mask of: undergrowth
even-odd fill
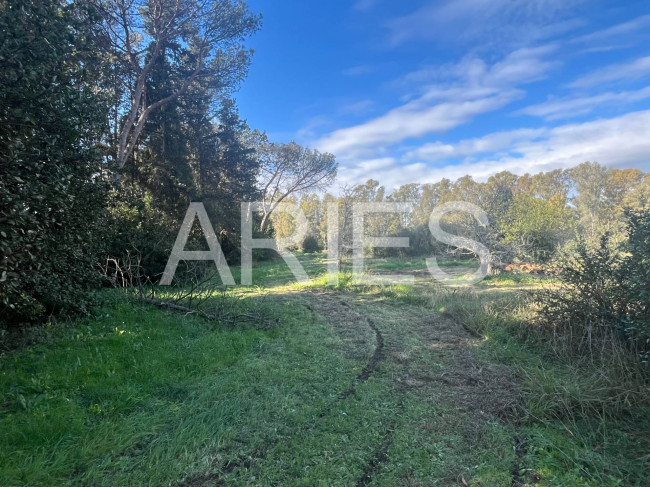
[[[537,485],[644,485],[650,462],[650,386],[650,370],[625,344],[612,338],[592,342],[589,349],[575,347],[572,337],[556,333],[550,328],[541,327],[535,317],[539,310],[531,293],[525,292],[498,295],[467,289],[440,288],[431,298],[431,306],[438,311],[452,314],[477,337],[476,351],[491,360],[506,363],[516,371],[521,381],[522,402],[514,419],[519,422],[527,437],[526,469],[524,478]]]

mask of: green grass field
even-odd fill
[[[451,260],[441,264],[459,276],[458,285],[442,287],[426,276],[424,259],[382,259],[367,262],[368,273],[415,273],[414,286],[355,285],[344,268],[338,286],[327,285],[324,254],[300,255],[312,282],[298,285],[282,261],[260,262],[254,270],[255,287],[233,288],[228,294],[248,310],[260,310],[277,320],[278,326],[263,330],[249,324],[227,326],[141,303],[118,291],[105,291],[98,296],[102,302],[92,317],[35,330],[27,344],[0,355],[0,486],[80,485],[99,486],[323,485],[422,486],[645,486],[649,484],[650,410],[643,400],[620,401],[607,410],[617,387],[591,374],[587,365],[571,363],[517,332],[526,315],[526,291],[550,284],[540,277],[510,275],[492,276],[472,288],[463,286],[463,274],[476,268],[476,262]]]

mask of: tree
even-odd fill
[[[285,212],[273,212],[270,217],[274,236],[279,239],[282,238],[287,238],[293,235],[296,228],[295,221],[292,215]],[[283,202],[294,205],[298,203],[295,197],[288,197]]]
[[[354,193],[356,188],[348,185],[341,189],[341,196],[337,199],[338,219],[338,227],[336,230],[328,228],[328,232],[333,232],[338,233],[338,246],[337,253],[339,257],[338,262],[340,268],[343,259],[345,255],[352,252],[353,246],[353,205],[355,201]],[[328,215],[324,221],[328,224],[330,219]],[[327,194],[324,200],[328,202]]]
[[[557,169],[549,172],[541,172],[531,177],[531,185],[530,192],[532,196],[540,198],[550,198],[555,195],[560,195],[566,198],[569,194],[571,187],[571,179],[568,171],[566,170]]]
[[[236,258],[239,235],[239,200],[254,199],[258,163],[243,138],[248,129],[239,118],[235,104],[228,96],[246,74],[251,53],[242,46],[242,41],[259,27],[259,17],[250,13],[243,2],[236,0],[93,0],[102,14],[102,33],[96,37],[102,46],[102,55],[114,64],[108,87],[114,104],[107,154],[114,158],[113,179],[118,182],[111,193],[110,210],[112,231],[109,238],[111,259],[121,264],[134,253],[140,258],[142,267],[137,271],[151,277],[162,272],[179,224],[190,201],[201,199],[216,225],[221,245],[229,256]]]
[[[650,208],[650,173],[645,173],[637,186],[635,187],[623,197],[622,207],[643,208]]]
[[[402,213],[391,215],[391,233],[396,233],[403,229],[411,228],[413,221],[414,209],[419,205],[420,195],[420,188],[419,184],[412,183],[410,184],[406,184],[401,186],[390,195],[388,199],[389,201],[399,203],[404,203],[404,209],[409,210]]]
[[[619,235],[623,230],[621,219],[626,201],[630,203],[635,199],[633,195],[642,193],[643,173],[637,169],[616,169],[608,168],[597,163],[586,162],[570,170],[577,193],[572,199],[578,211],[583,229],[592,238],[604,231],[609,231]]]
[[[112,57],[119,67],[116,71],[120,86],[115,88],[116,96],[124,114],[114,131],[117,138],[115,152],[117,171],[122,170],[134,151],[147,121],[153,112],[176,100],[200,80],[212,90],[219,91],[234,85],[244,77],[251,53],[244,49],[241,42],[258,28],[260,18],[250,13],[243,1],[214,0],[93,0],[103,17],[103,47],[107,56]],[[148,82],[155,68],[166,63],[172,75],[164,96],[152,97],[148,90]]]
[[[498,230],[502,225],[504,217],[511,205],[513,200],[513,192],[519,177],[505,170],[490,177],[487,182],[481,189],[482,194],[480,198],[482,208],[487,212],[492,227]]]
[[[551,257],[558,246],[569,237],[567,233],[571,224],[571,213],[566,204],[566,198],[558,193],[548,198],[538,198],[525,194],[517,194],[514,198],[504,217],[502,227],[504,243],[510,248],[512,255],[524,260],[545,261]]]
[[[572,199],[572,203],[576,206],[582,227],[590,238],[595,237],[599,232],[601,223],[605,221],[610,209],[605,198],[605,192],[608,184],[609,176],[607,168],[597,163],[585,162],[574,168],[570,172],[571,177],[575,185],[577,193]]]
[[[339,205],[338,198],[330,193],[325,193],[322,199],[322,209],[323,207],[322,215],[317,230],[320,241],[324,243],[325,249],[329,243],[327,238],[328,230],[329,206],[333,204]]]
[[[324,215],[324,207],[318,194],[313,193],[303,195],[300,202],[300,208],[304,213],[309,224],[308,235],[319,238],[319,231]],[[319,241],[318,244],[324,244],[324,241]]]
[[[112,191],[111,212],[113,219],[113,232],[110,252],[111,258],[121,262],[134,253],[141,259],[139,272],[154,278],[163,271],[182,218],[190,201],[201,201],[209,214],[222,248],[229,259],[238,259],[240,232],[240,202],[259,198],[256,183],[258,164],[254,149],[248,146],[248,127],[239,117],[234,101],[224,98],[216,115],[216,124],[210,115],[210,104],[205,93],[196,86],[178,102],[172,102],[162,110],[152,115],[143,134],[143,141],[148,144],[137,153],[139,165],[131,165],[129,172],[123,174],[120,191]],[[193,233],[189,245],[196,245]]]
[[[411,216],[412,224],[417,227],[428,227],[429,218],[431,213],[437,204],[441,202],[451,201],[451,180],[444,178],[440,181],[433,184],[425,184],[421,186],[421,193],[418,202],[415,207]]]
[[[337,164],[333,155],[302,147],[294,142],[287,144],[270,144],[262,136],[258,145],[260,156],[260,185],[262,196],[263,214],[260,226],[261,231],[265,230],[269,217],[281,202],[289,196],[298,195],[304,191],[323,189],[333,182],[337,171]]]
[[[204,157],[196,157],[201,169],[196,172],[195,178],[199,177],[203,170],[203,176],[196,196],[206,203],[206,207],[211,214],[220,234],[231,245],[221,245],[234,250],[238,245],[241,222],[240,203],[244,201],[252,201],[258,199],[259,193],[256,183],[259,171],[259,162],[255,154],[255,149],[249,143],[247,139],[250,129],[240,118],[234,100],[224,100],[217,116],[219,123],[214,129],[216,138],[206,150]]]
[[[614,211],[617,217],[621,217],[623,213],[624,200],[628,194],[633,194],[641,184],[643,179],[643,172],[638,169],[610,169],[608,183],[604,193],[605,197]]]
[[[455,200],[467,202],[480,205],[482,190],[482,184],[473,180],[472,176],[466,175],[455,181],[452,186],[452,198]]]

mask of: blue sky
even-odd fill
[[[336,155],[340,165],[337,185],[360,183],[372,177],[389,187],[411,182],[435,182],[444,177],[454,179],[469,173],[478,181],[504,169],[520,174],[576,165],[588,159],[615,167],[636,167],[650,171],[650,1],[560,0],[421,0],[415,1],[373,0],[343,1],[251,0],[248,6],[264,15],[262,30],[249,41],[255,52],[250,72],[237,95],[241,113],[251,127],[266,130],[272,140],[283,142],[292,140]]]

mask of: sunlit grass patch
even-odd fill
[[[557,282],[550,277],[520,272],[499,272],[501,273],[488,275],[480,282],[481,286],[511,287],[524,285],[529,286],[538,286],[551,284]]]

